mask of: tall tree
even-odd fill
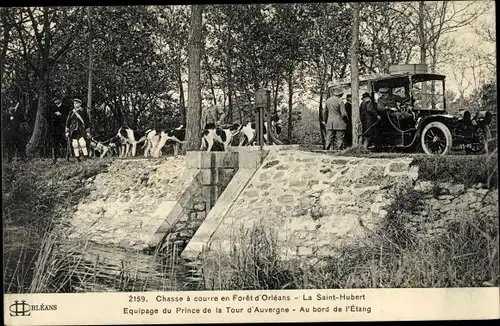
[[[191,21],[189,37],[189,46],[188,51],[189,61],[188,100],[186,124],[186,137],[187,143],[186,150],[196,150],[200,147],[201,141],[200,137],[201,131],[200,123],[201,119],[201,87],[200,83],[201,71],[201,58],[203,43],[202,37],[203,9],[203,5],[191,5]]]
[[[397,6],[392,6],[391,9],[402,16],[408,24],[418,31],[420,58],[421,63],[429,63],[432,71],[435,71],[438,60],[439,50],[439,45],[444,36],[461,28],[469,25],[493,6],[493,1],[473,0],[475,1],[419,1],[416,3],[411,1],[398,3]]]
[[[35,152],[43,137],[46,126],[46,112],[48,91],[50,80],[51,71],[66,54],[72,50],[72,46],[75,40],[82,28],[84,14],[82,8],[72,8],[68,10],[61,11],[56,8],[44,7],[41,8],[31,7],[21,8],[16,10],[15,25],[21,46],[21,54],[26,63],[34,72],[37,78],[37,82],[36,89],[38,97],[38,104],[33,132],[26,149],[27,155],[31,157]]]
[[[352,140],[353,146],[358,145],[359,141],[358,128],[360,123],[359,112],[359,71],[358,64],[359,42],[359,28],[360,6],[360,2],[356,2],[352,4],[353,6],[353,19],[352,34],[351,57],[351,79],[352,101]]]
[[[88,76],[88,82],[87,105],[87,113],[90,121],[92,121],[91,117],[92,105],[92,91],[93,57],[93,40],[92,23],[92,19],[91,12],[92,8],[89,6],[87,9],[89,37],[88,53],[89,57]]]

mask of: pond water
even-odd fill
[[[70,285],[65,287],[67,292],[113,292],[122,291],[126,292],[149,291],[173,291],[202,290],[203,281],[197,275],[196,269],[190,266],[178,256],[181,251],[170,252],[168,256],[153,255],[93,244],[89,244],[80,250],[75,250],[73,245],[70,251],[65,250],[72,275]]]
[[[57,272],[54,278],[50,280],[51,286],[38,292],[70,293],[93,292],[122,292],[203,290],[203,281],[198,275],[198,271],[187,262],[179,258],[180,248],[174,252],[170,252],[168,256],[153,255],[93,244],[89,244],[79,247],[72,244],[62,244],[56,255]],[[26,293],[30,291],[39,252],[32,247],[28,248],[19,245],[15,248],[9,248],[4,256],[4,293]]]

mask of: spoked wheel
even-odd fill
[[[445,155],[449,153],[452,147],[452,136],[451,132],[448,127],[444,124],[438,121],[434,121],[426,125],[423,130],[421,136],[421,144],[422,148],[426,154],[431,155]]]
[[[483,153],[483,152],[488,153],[488,144],[491,140],[492,136],[488,126],[487,126],[483,129],[479,129],[477,132],[477,141],[473,143],[468,145],[465,149],[466,153],[476,154]]]

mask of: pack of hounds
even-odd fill
[[[162,156],[162,151],[167,146],[172,145],[174,155],[177,156],[180,148],[185,143],[186,131],[185,126],[181,125],[173,129],[149,129],[142,131],[134,130],[126,126],[120,127],[117,133],[113,135],[108,140],[98,139],[89,135],[90,143],[90,157],[96,157],[117,156],[122,158],[127,157],[136,157],[137,151],[137,147],[142,145],[142,149],[144,149],[144,157],[158,158]],[[233,145],[233,141],[235,136],[239,135],[239,142],[238,146],[251,146],[256,144],[256,131],[254,122],[250,122],[243,125],[235,123],[233,125],[217,127],[213,124],[207,124],[202,134],[201,145],[200,150],[212,151],[217,150],[227,151],[227,148]],[[281,132],[280,121],[276,119],[271,119],[271,127],[276,135]],[[263,133],[264,133],[264,141],[268,144],[267,122],[265,122]]]

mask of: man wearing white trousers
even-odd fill
[[[73,102],[74,108],[70,112],[67,118],[66,123],[66,136],[71,140],[71,144],[74,151],[75,156],[79,162],[80,160],[80,150],[86,159],[89,154],[85,137],[89,132],[89,120],[87,115],[85,111],[82,107],[82,100],[75,98]]]

